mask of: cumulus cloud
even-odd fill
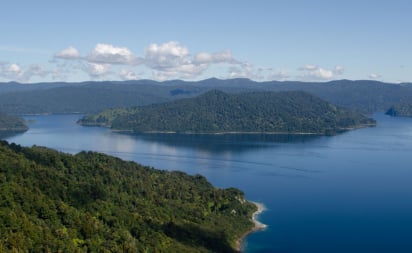
[[[383,77],[379,74],[375,73],[371,73],[369,76],[370,79],[377,80],[381,79]]]
[[[222,78],[246,78],[254,80],[274,80],[283,81],[287,80],[291,77],[288,72],[282,69],[281,70],[272,68],[272,67],[267,68],[263,67],[256,67],[250,63],[247,62],[233,66],[228,69],[228,76]]]
[[[20,75],[22,72],[22,71],[21,67],[17,64],[13,63],[14,64],[10,64],[5,70],[6,73],[8,73],[16,75]]]
[[[159,45],[155,43],[150,45],[145,51],[145,64],[150,67],[156,70],[164,70],[177,68],[183,65],[191,64],[189,57],[189,51],[186,47],[182,46],[177,42],[171,41],[166,43]]]
[[[107,64],[115,64],[134,65],[139,63],[139,59],[134,56],[132,52],[128,48],[124,47],[116,47],[112,45],[108,44],[97,44],[95,47],[85,59],[90,62],[94,63]]]
[[[98,78],[106,75],[110,73],[111,71],[110,65],[106,64],[88,63],[83,69],[90,77],[94,78]]]
[[[138,78],[138,77],[134,71],[130,70],[122,69],[119,73],[119,77],[123,80],[137,80]]]
[[[80,65],[79,69],[85,72],[93,78],[110,74],[116,74],[123,80],[134,79],[138,78],[130,68],[143,64],[151,70],[152,78],[159,80],[164,80],[174,78],[194,79],[202,75],[210,67],[215,64],[227,64],[232,67],[237,66],[239,69],[238,74],[232,73],[235,76],[252,76],[251,70],[243,63],[235,59],[230,51],[226,50],[215,52],[202,52],[192,55],[187,47],[182,45],[175,41],[170,41],[162,44],[152,43],[144,50],[144,55],[140,57],[135,56],[129,48],[116,46],[109,44],[99,43],[85,56],[81,56],[79,52],[75,47],[71,46],[56,53],[51,63],[56,65],[58,69],[56,77],[60,75],[64,77],[64,72],[71,71],[68,69],[76,69],[76,65]],[[128,70],[114,65],[122,65],[129,66]],[[252,75],[256,77],[256,72]]]
[[[56,53],[55,53],[54,57],[56,58],[65,59],[79,59],[81,57],[79,51],[75,48],[72,46],[69,47],[60,51]]]
[[[326,69],[318,66],[319,65],[316,65],[308,64],[304,66],[297,69],[302,72],[304,73],[297,78],[300,79],[304,81],[322,81],[331,80],[337,76],[335,75],[339,75],[343,74],[344,70],[343,66],[337,65],[331,70]]]
[[[145,65],[152,69],[152,77],[158,80],[163,80],[173,78],[183,78],[192,79],[199,76],[213,64],[225,63],[230,64],[240,64],[240,62],[234,59],[230,51],[224,51],[213,53],[202,52],[192,56],[188,48],[179,44],[177,41],[171,41],[161,44],[152,43],[145,51],[144,61]]]
[[[1,70],[0,77],[21,82],[30,82],[33,77],[45,77],[50,74],[50,72],[44,69],[44,67],[38,64],[34,64],[27,67],[23,67],[18,64],[14,63],[10,64],[1,64]]]

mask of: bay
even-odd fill
[[[216,187],[237,187],[244,191],[248,199],[264,203],[267,209],[258,219],[268,225],[267,230],[249,235],[244,246],[244,252],[412,252],[412,119],[388,117],[382,114],[374,114],[379,126],[351,131],[337,136],[213,135],[129,135],[113,132],[108,129],[93,127],[82,127],[75,123],[82,115],[53,115],[24,117],[31,122],[30,130],[19,135],[5,137],[8,141],[27,146],[36,145],[45,146],[69,153],[76,153],[82,150],[99,151],[160,169],[185,171],[190,174],[204,174]]]

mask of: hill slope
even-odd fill
[[[110,126],[116,130],[123,130],[137,132],[168,132],[191,133],[226,133],[230,132],[251,133],[300,133],[323,134],[333,134],[343,130],[373,123],[375,122],[359,114],[338,108],[331,104],[307,93],[294,91],[288,92],[259,92],[236,94],[228,94],[214,90],[194,98],[183,99],[163,104],[157,104],[123,110],[112,110],[96,115],[83,118],[78,123],[85,125],[97,125]]]
[[[82,152],[73,156],[42,147],[25,148],[17,145],[0,142],[0,252],[147,252],[205,252],[234,252],[234,242],[253,226],[251,215],[256,209],[255,205],[245,201],[243,193],[236,189],[216,189],[203,177],[198,175],[192,176],[179,172],[160,171],[98,153]]]
[[[7,115],[0,112],[0,131],[26,131],[28,128],[25,124],[23,119],[19,118],[19,117]]]

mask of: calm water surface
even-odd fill
[[[412,119],[392,118],[379,114],[375,114],[379,126],[373,128],[361,129],[332,137],[251,136],[245,135],[233,136],[133,135],[114,133],[107,129],[91,127],[84,127],[74,124],[80,115],[58,115],[25,117],[35,122],[30,125],[30,130],[22,135],[7,137],[8,141],[28,146],[35,145],[46,146],[74,154],[82,150],[92,150],[106,153],[154,167],[169,170],[181,170],[192,174],[199,173],[206,176],[216,187],[238,187],[244,191],[248,199],[264,203],[268,209],[260,216],[260,220],[268,225],[268,230],[250,235],[245,245],[245,252],[280,252],[284,253],[307,252],[321,253],[325,252],[412,252]]]

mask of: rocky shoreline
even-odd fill
[[[262,203],[254,202],[250,202],[256,205],[257,209],[252,215],[252,220],[254,224],[254,226],[251,230],[247,232],[240,238],[236,241],[236,251],[239,252],[243,252],[243,243],[245,239],[248,235],[257,231],[261,231],[267,228],[267,225],[262,223],[258,220],[258,216],[267,209],[265,207]]]

